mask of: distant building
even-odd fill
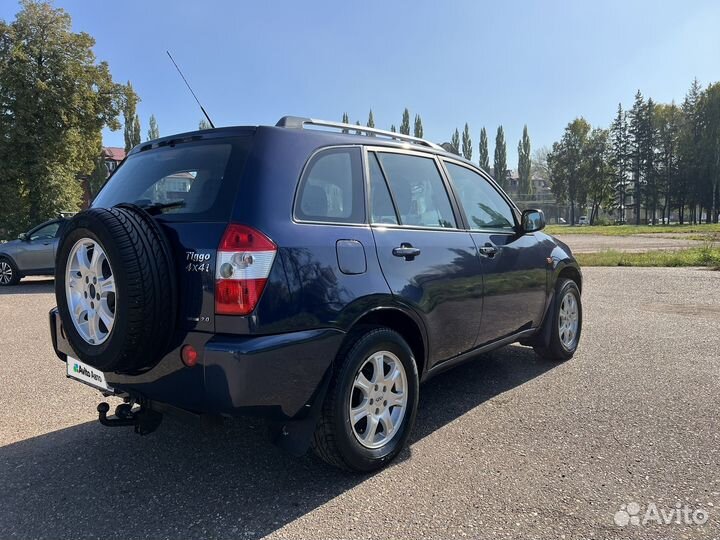
[[[105,163],[108,170],[108,175],[112,173],[117,167],[126,157],[126,153],[124,149],[119,147],[103,147],[102,152],[105,159]]]

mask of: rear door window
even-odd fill
[[[335,148],[324,150],[314,155],[308,164],[301,180],[295,206],[295,217],[301,220],[340,223],[365,223],[365,214],[362,164],[360,148]]]
[[[224,221],[228,219],[237,191],[240,176],[252,142],[252,136],[245,136],[184,143],[146,150],[129,156],[113,175],[93,202],[93,207],[109,207],[124,202],[133,203],[140,206],[169,205],[161,211],[161,219],[171,221]]]
[[[401,225],[443,228],[456,228],[456,223],[448,195],[441,176],[434,159],[413,155],[380,152],[378,156],[381,165],[384,172],[400,218]]]

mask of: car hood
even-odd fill
[[[21,242],[20,240],[16,239],[17,240],[12,240],[5,243],[0,244],[0,252],[14,252],[16,248]]]

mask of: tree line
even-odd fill
[[[554,143],[545,160],[553,192],[558,200],[569,203],[571,224],[575,222],[576,208],[588,208],[591,224],[597,220],[601,209],[616,215],[618,221],[629,220],[634,223],[667,223],[675,219],[680,223],[718,222],[720,195],[718,188],[720,181],[720,83],[713,83],[704,88],[694,79],[681,105],[657,103],[638,91],[631,108],[625,111],[619,103],[616,116],[608,128],[593,127],[582,117],[574,119],[566,127],[560,140]]]
[[[479,153],[479,166],[489,174],[493,175],[503,188],[508,189],[508,161],[506,144],[503,125],[497,127],[495,142],[493,165],[491,168],[489,161],[488,138],[485,126],[481,129],[478,149]],[[522,137],[518,144],[518,161],[519,193],[533,195],[534,188],[531,180],[532,168],[531,143],[527,127],[525,124]],[[462,133],[456,128],[452,134],[449,142],[443,143],[443,147],[448,151],[471,161],[473,156],[473,146],[469,124],[465,123]],[[410,112],[406,107],[403,111],[399,129],[392,123],[389,131],[411,136],[410,123]],[[424,131],[421,116],[417,113],[414,118],[412,136],[419,138],[423,138]],[[372,109],[370,109],[365,127],[374,128],[375,124]],[[349,115],[346,111],[342,116],[342,123],[352,125]],[[363,134],[362,129],[355,129],[355,134]],[[360,121],[356,121],[354,125],[363,127]],[[342,132],[349,133],[352,129],[346,128]]]

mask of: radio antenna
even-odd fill
[[[177,64],[171,54],[167,49],[166,52],[169,57],[183,80],[194,98],[212,128],[216,128],[213,123],[208,114],[202,105],[194,92]]]

